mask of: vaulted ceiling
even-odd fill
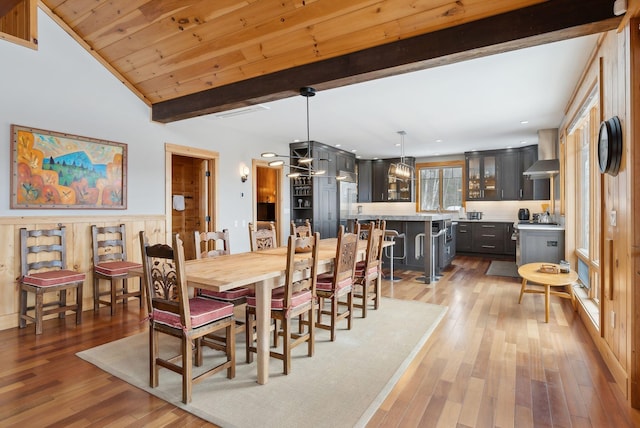
[[[168,122],[298,95],[298,87],[310,85],[322,90],[520,48],[613,29],[619,24],[610,0],[511,0],[240,0],[41,0],[41,7],[116,75],[126,85],[152,107],[153,120]]]

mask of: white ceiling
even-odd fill
[[[365,159],[399,157],[401,153],[399,130],[406,130],[404,155],[419,157],[458,154],[468,151],[506,148],[537,143],[537,129],[558,128],[563,118],[565,108],[597,40],[597,34],[415,72],[319,92],[309,99],[310,139],[332,145],[340,144],[340,148],[349,151],[355,150],[356,155]],[[262,142],[306,140],[306,98],[299,96],[264,104],[268,109],[216,120],[229,127],[253,134]]]

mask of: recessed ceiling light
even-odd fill
[[[300,142],[302,141],[298,139],[294,139],[293,142],[298,143],[296,142]]]
[[[402,145],[400,143],[396,143],[395,146],[395,147],[399,147]]]
[[[355,153],[357,150],[356,149],[352,149],[351,152]]]
[[[357,159],[361,158],[361,155],[357,155],[356,158],[359,158]]]
[[[512,148],[512,146],[508,146],[505,148],[510,149]]]
[[[335,147],[341,147],[341,144],[335,144]]]
[[[444,140],[440,139],[436,139],[435,141],[436,143],[440,143]]]
[[[521,141],[520,144],[525,144],[528,142],[526,141]]]
[[[527,120],[522,120],[524,121],[519,122],[524,125],[524,124],[528,124],[530,122]]]
[[[378,160],[379,158],[378,157],[374,157],[373,160]]]

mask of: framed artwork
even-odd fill
[[[127,161],[127,148],[125,144],[15,125],[11,125],[11,199],[10,208],[15,209],[126,209],[127,201],[126,183]]]

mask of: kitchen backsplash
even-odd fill
[[[532,214],[543,212],[543,204],[548,206],[549,211],[551,211],[551,206],[549,201],[476,201],[472,202],[467,202],[465,212],[474,211],[479,211],[483,213],[483,219],[511,221],[518,221],[517,214],[520,208],[528,208]],[[397,202],[387,203],[358,203],[353,205],[354,209],[352,215],[362,214],[371,215],[412,215],[416,213],[416,204],[412,202],[401,203]]]

